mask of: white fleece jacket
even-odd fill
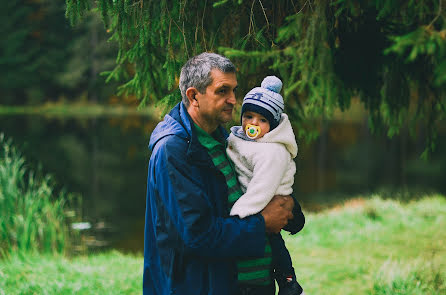
[[[231,128],[231,133],[228,139],[227,154],[235,165],[235,169],[238,175],[238,179],[244,193],[235,203],[231,210],[230,215],[237,215],[241,218],[258,213],[267,205],[274,195],[291,195],[296,167],[293,158],[296,157],[298,149],[295,137],[289,120],[287,114],[282,114],[279,125],[274,129],[266,134],[261,139],[253,140],[249,139],[245,134],[241,126],[235,126]]]

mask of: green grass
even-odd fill
[[[307,214],[307,225],[299,235],[286,237],[286,243],[292,254],[294,264],[299,280],[308,294],[413,294],[403,288],[413,289],[414,294],[446,294],[445,281],[437,278],[446,278],[446,201],[443,196],[434,196],[402,205],[398,202],[374,197],[368,200],[358,199],[349,202],[343,206],[316,214]],[[423,292],[415,292],[417,283]],[[414,281],[412,277],[417,277],[419,281]]]
[[[111,294],[142,294],[142,259],[138,257],[127,255],[123,255],[117,252],[110,253],[70,259],[60,256],[33,256],[22,258],[15,256],[4,262],[0,262],[0,294],[10,295],[17,294],[80,294],[84,295]]]
[[[365,294],[383,295],[398,294],[421,294],[425,295],[446,294],[446,199],[442,196],[430,196],[406,203],[374,197],[350,201],[335,208],[317,213],[306,214],[307,224],[301,233],[295,236],[283,235],[290,250],[299,280],[308,295]],[[142,278],[142,255],[124,255],[117,252],[103,254],[70,258],[35,255],[23,258],[14,256],[7,260],[0,261],[0,294],[141,294]]]

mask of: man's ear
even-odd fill
[[[197,107],[199,106],[198,102],[196,98],[197,93],[198,95],[198,90],[194,87],[189,87],[186,91],[186,95],[188,99],[191,106]]]

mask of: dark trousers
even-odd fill
[[[268,236],[270,241],[272,252],[272,259],[273,267],[275,271],[276,275],[282,276],[284,275],[288,276],[289,275],[294,275],[294,271],[292,265],[292,261],[290,255],[280,234],[272,234]]]
[[[271,284],[266,286],[246,285],[241,285],[240,284],[238,293],[235,295],[274,295],[275,293],[275,286],[274,282]]]
[[[271,245],[272,253],[272,266],[274,270],[275,276],[277,278],[281,281],[280,278],[291,275],[295,278],[294,270],[292,266],[292,261],[290,255],[280,234],[272,234],[268,236]],[[272,284],[267,286],[249,285],[240,285],[238,293],[236,295],[275,295],[275,286],[274,281]]]

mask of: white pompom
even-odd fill
[[[274,76],[268,76],[262,81],[261,86],[263,88],[265,88],[277,93],[280,93],[282,86],[282,82],[278,77]]]

